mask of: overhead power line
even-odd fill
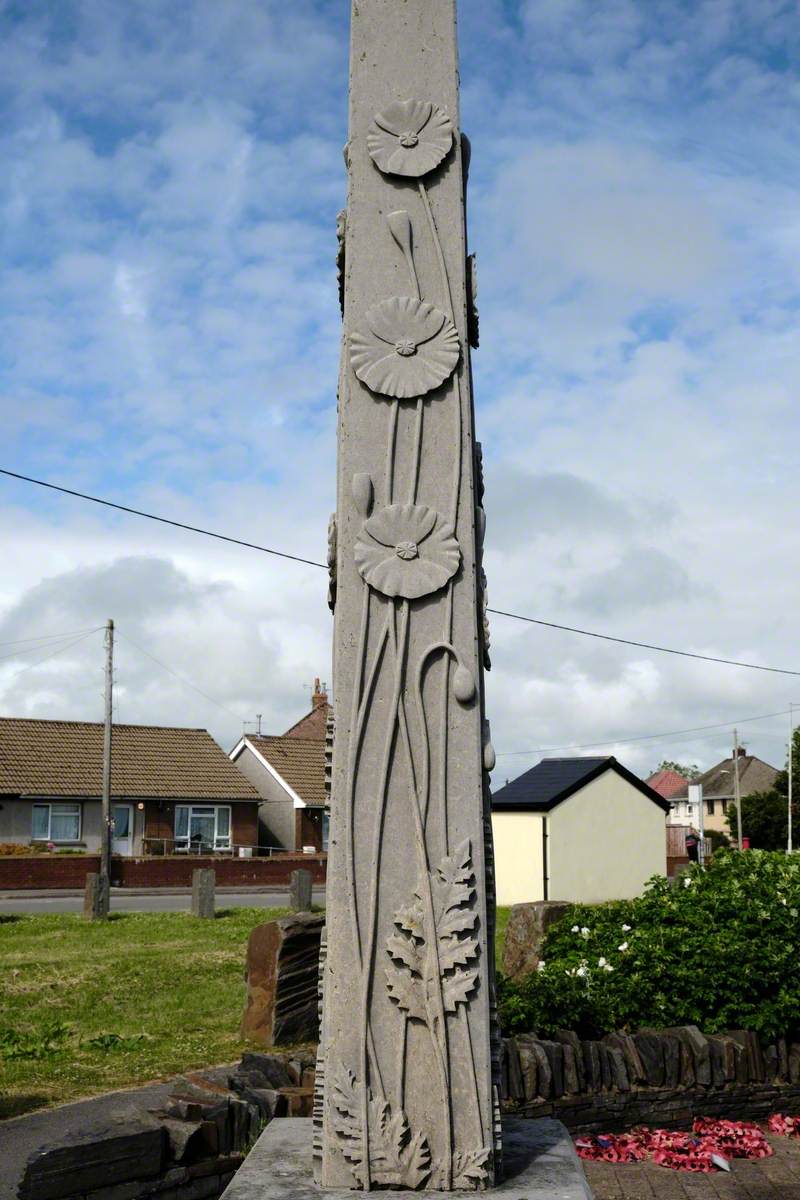
[[[92,627],[55,634],[42,635],[26,638],[4,641],[0,642],[0,648],[11,646],[17,646],[29,643],[56,641],[80,635],[84,633],[88,633],[95,632],[95,627]]]
[[[122,632],[117,625],[116,631],[119,636],[185,686],[198,693],[211,703],[229,715],[235,717],[237,721],[242,721],[242,717],[211,696],[202,689],[159,659],[136,642],[128,635]]]
[[[81,642],[85,641],[89,637],[98,630],[93,629],[70,641],[31,663],[14,671],[11,677],[15,678],[24,673],[46,662]],[[37,647],[38,650],[43,647]]]
[[[668,731],[625,738],[610,738],[603,741],[585,744],[575,744],[550,747],[542,747],[530,750],[498,753],[496,757],[529,756],[571,750],[579,750],[597,748],[613,745],[625,745],[642,741],[659,740],[697,733],[731,728],[738,725],[786,715],[789,709],[726,722],[679,730]]]
[[[0,474],[38,485],[52,490],[120,511],[207,536],[233,544],[304,564],[327,569],[325,564],[219,533],[120,504],[4,469],[0,468]]]
[[[600,633],[494,608],[487,608],[490,613],[526,623],[623,645],[701,661],[796,677],[800,677],[800,670],[781,668],[682,650],[657,644]],[[292,554],[140,510],[1,468],[0,474],[120,511],[233,544],[285,559],[327,570],[327,564]]]

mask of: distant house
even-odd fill
[[[148,852],[236,851],[239,846],[253,850],[258,844],[258,792],[233,766],[224,751],[204,729],[126,725],[112,727],[112,852],[128,856]],[[103,727],[101,723],[13,718],[0,718],[0,843],[45,844],[94,852],[100,849]]]
[[[290,850],[326,850],[328,842],[328,790],[326,784],[329,733],[332,711],[327,695],[317,678],[309,712],[280,736],[245,734],[230,753],[230,759],[256,789],[261,798],[260,823],[262,843]]]
[[[686,790],[690,780],[686,777],[673,770],[659,770],[645,780],[646,784],[668,801],[678,794],[686,794]]]
[[[613,757],[546,759],[491,795],[497,897],[500,904],[547,900],[592,902],[633,897],[641,892],[648,877],[666,872],[665,818],[670,804]]]
[[[705,830],[729,833],[726,817],[729,805],[734,804],[734,758],[730,757],[723,760],[698,777],[693,783],[702,785],[704,810],[703,817]],[[738,759],[740,794],[742,798],[756,792],[769,791],[774,785],[780,771],[755,756],[747,754],[744,748],[740,746]],[[671,797],[672,810],[669,824],[698,827],[699,819],[698,807],[689,798],[688,785]]]

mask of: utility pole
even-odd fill
[[[793,851],[793,829],[792,814],[793,792],[793,737],[794,733],[793,722],[793,705],[790,701],[789,707],[790,727],[788,765],[788,822],[787,853],[791,854]]]
[[[737,814],[738,834],[738,848],[741,852],[743,848],[743,836],[739,770],[739,748],[737,731],[734,727],[734,797]]]
[[[103,745],[100,874],[95,898],[93,915],[97,918],[108,917],[110,893],[110,877],[109,873],[111,828],[111,781],[113,661],[114,621],[109,618],[106,625],[105,642],[105,711]]]

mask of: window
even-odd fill
[[[231,806],[195,805],[176,805],[174,831],[175,849],[179,851],[192,850],[199,853],[214,850],[231,849]]]
[[[81,830],[81,804],[57,804],[33,804],[32,809],[32,840],[37,841],[68,842],[76,842],[80,840]]]
[[[707,816],[714,816],[715,812],[715,800],[712,798],[706,800],[707,810]]]
[[[686,817],[692,817],[694,813],[694,806],[691,804],[686,804]]]
[[[721,810],[723,815],[727,813],[727,800],[723,798],[721,801]]]

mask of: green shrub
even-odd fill
[[[589,1037],[616,1029],[695,1023],[707,1032],[746,1027],[767,1038],[800,1030],[800,855],[761,851],[718,851],[705,870],[693,864],[673,885],[661,877],[652,878],[641,898],[593,906],[574,906],[547,936],[539,972],[520,981],[499,980],[500,1015],[505,1031],[537,1030],[542,1035],[567,1027]]]

